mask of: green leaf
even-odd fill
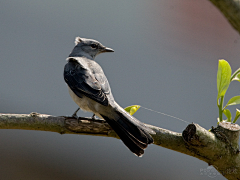
[[[227,118],[227,122],[231,122],[231,118],[232,118],[230,110],[226,109],[222,112],[225,114]]]
[[[231,77],[231,81],[232,81],[236,80],[240,82],[240,68],[236,70]]]
[[[236,115],[233,121],[233,123],[237,123],[236,122],[240,116],[240,110],[238,109],[236,109]]]
[[[240,104],[240,96],[235,96],[231,98],[226,105],[227,106],[235,105]]]
[[[228,62],[222,59],[223,60],[219,60],[218,70],[217,75],[217,86],[218,92],[218,96],[217,100],[218,99],[222,96],[224,96],[228,88],[230,83],[231,75],[232,71],[230,66]]]
[[[136,113],[136,111],[142,106],[136,105],[131,105],[133,106],[129,106],[125,108],[125,112],[126,110],[130,115],[134,115],[132,114]]]

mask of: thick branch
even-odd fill
[[[210,0],[223,14],[227,19],[231,25],[232,25],[234,29],[238,31],[239,34],[240,32],[240,4],[239,0]]]
[[[240,165],[239,167],[240,161],[238,141],[240,127],[236,124],[232,124],[228,122],[221,122],[217,128],[212,128],[210,132],[196,124],[192,124],[188,125],[186,129],[183,132],[183,138],[186,142],[191,150],[197,154],[204,157],[204,161],[208,163],[209,165],[213,165],[220,173],[228,179],[240,179]]]
[[[158,127],[146,124],[149,127],[157,133],[153,136],[154,140],[154,144],[179,152],[195,157],[206,162],[210,165],[212,165],[224,176],[229,179],[240,179],[240,162],[238,142],[240,126],[234,124],[222,122],[217,128],[213,128],[209,131],[196,124],[189,124],[183,132],[182,134],[174,132]],[[29,114],[0,114],[0,129],[15,129],[36,130],[56,132],[63,134],[65,133],[70,134],[90,134],[92,135],[119,138],[109,125],[103,120],[97,120],[90,118],[81,118],[78,120],[72,117],[59,117],[35,113]]]

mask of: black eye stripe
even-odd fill
[[[93,48],[97,48],[97,45],[95,44],[91,44],[92,49]]]

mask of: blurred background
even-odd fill
[[[99,55],[96,60],[103,68],[111,86],[113,94],[117,102],[123,107],[135,104],[175,116],[189,122],[195,122],[208,129],[217,124],[218,111],[216,99],[217,95],[216,79],[218,60],[224,57],[230,64],[233,71],[240,67],[239,55],[240,43],[240,36],[230,25],[222,14],[209,1],[195,0],[170,1],[166,0],[131,0],[114,1],[102,0],[81,0],[77,1],[49,0],[36,1],[26,0],[1,1],[0,19],[1,23],[0,38],[0,113],[27,113],[35,112],[49,114],[57,116],[70,115],[76,110],[77,106],[69,96],[67,86],[63,79],[63,70],[67,57],[74,46],[74,40],[76,36],[95,39],[107,46],[114,49],[115,53],[107,53]],[[170,179],[193,179],[197,180],[212,179],[209,175],[201,173],[208,168],[208,164],[195,158],[154,145],[150,145],[142,158],[136,158],[119,139],[79,135],[64,135],[48,132],[16,130],[0,130],[0,179],[8,180],[15,179],[33,180],[96,179],[137,179],[141,180]],[[178,120],[140,108],[135,115],[140,121],[181,133],[188,124]],[[227,102],[232,96],[239,95],[239,82],[232,82],[226,96]],[[79,112],[78,116],[92,116],[88,113]],[[221,175],[217,175],[216,179],[225,179]],[[236,106],[230,109],[234,115]]]

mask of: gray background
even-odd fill
[[[114,49],[114,53],[102,54],[95,59],[102,66],[109,81],[116,101],[123,107],[136,104],[175,116],[190,122],[195,122],[208,129],[217,123],[218,111],[216,103],[217,90],[216,85],[216,78],[218,59],[225,58],[231,65],[234,72],[240,65],[239,56],[240,40],[239,35],[232,28],[224,17],[209,1],[195,0],[160,0],[134,0],[130,1],[84,0],[75,1],[51,0],[34,1],[30,0],[11,0],[1,2],[0,19],[1,25],[0,32],[0,113],[26,113],[35,112],[56,115],[71,115],[77,106],[70,97],[63,79],[63,70],[66,58],[74,46],[74,40],[76,36],[84,37],[98,40],[103,44]],[[80,135],[61,135],[56,133],[18,130],[0,130],[0,179],[8,180],[13,179],[35,180],[42,179],[52,180],[75,179],[177,179],[212,179],[205,175],[201,175],[200,171],[208,168],[207,164],[192,157],[153,145],[149,146],[142,158],[137,158],[126,148],[120,140],[109,138]],[[142,109],[135,115],[141,121],[181,133],[187,124],[178,120]],[[226,100],[235,95],[239,95],[239,82],[233,82],[228,90]],[[87,113],[80,112],[80,116],[91,116]],[[235,107],[230,108],[235,115]],[[217,179],[225,179],[218,174]]]

